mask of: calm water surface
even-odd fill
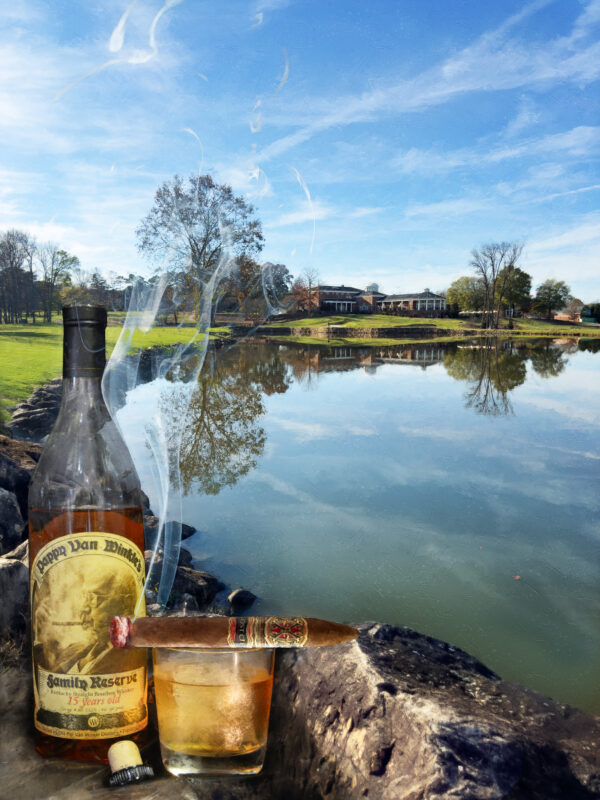
[[[405,625],[463,647],[504,677],[583,708],[600,712],[600,492],[600,355],[583,342],[559,341],[449,345],[431,344],[393,348],[361,349],[248,344],[221,356],[210,379],[204,379],[192,406],[181,463],[186,491],[182,518],[200,530],[187,544],[200,565],[232,586],[249,587],[261,598],[251,612],[300,614],[349,621],[376,620]]]

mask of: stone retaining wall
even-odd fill
[[[443,336],[460,336],[462,332],[449,329],[443,329],[433,326],[424,326],[369,328],[351,328],[344,326],[332,326],[326,327],[311,328],[301,327],[276,327],[260,326],[259,334],[274,336],[286,336],[320,338],[327,340],[331,338],[355,338],[366,339],[389,338],[401,339],[406,338],[431,338]]]

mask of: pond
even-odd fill
[[[600,667],[600,402],[600,353],[594,342],[561,340],[539,342],[491,340],[357,348],[251,342],[216,355],[212,371],[202,378],[191,406],[181,458],[184,487],[183,519],[200,531],[186,542],[198,565],[232,585],[248,587],[260,597],[251,614],[288,613],[350,621],[376,620],[408,626],[464,648],[506,679],[526,685],[563,702],[600,713],[598,686]]]

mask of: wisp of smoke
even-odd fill
[[[313,221],[313,231],[310,249],[310,253],[312,256],[316,233],[316,216],[310,192],[304,180],[299,172],[295,167],[291,167],[291,168],[295,175],[298,182],[303,190],[308,202]]]
[[[57,101],[65,94],[81,82],[113,65],[125,63],[136,65],[144,64],[155,58],[158,52],[158,47],[156,41],[156,28],[160,19],[169,9],[181,4],[185,0],[166,0],[153,19],[149,29],[148,38],[149,50],[133,50],[129,56],[113,58],[94,68],[65,86],[53,97],[53,102]],[[126,27],[131,12],[138,0],[132,0],[115,27],[109,40],[108,47],[110,52],[117,53],[122,50],[125,39]]]
[[[164,609],[169,599],[179,559],[182,525],[182,484],[179,463],[181,446],[186,434],[186,416],[201,373],[204,368],[210,332],[224,284],[236,278],[238,262],[231,254],[227,229],[221,229],[222,255],[211,275],[196,279],[194,324],[179,322],[183,342],[170,347],[144,348],[145,338],[161,318],[178,307],[181,300],[167,263],[162,265],[150,281],[138,280],[133,289],[126,318],[120,336],[107,365],[103,379],[103,393],[108,407],[131,453],[137,469],[143,477],[143,487],[158,518],[158,531],[148,569],[148,578],[155,575],[154,567],[162,550],[157,601]],[[281,299],[271,273],[272,265],[268,264],[261,269],[253,295],[256,325],[281,309]]]

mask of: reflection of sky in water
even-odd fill
[[[576,352],[561,375],[543,380],[528,367],[528,380],[510,394],[515,416],[483,417],[464,407],[465,382],[450,379],[441,363],[426,369],[387,363],[368,373],[364,370],[321,373],[308,390],[296,381],[286,393],[265,397],[268,412],[261,422],[267,433],[267,447],[257,469],[218,495],[184,498],[184,519],[204,532],[188,543],[203,566],[233,585],[247,586],[262,598],[253,613],[284,612],[351,620],[374,619],[407,625],[465,647],[506,678],[517,680],[560,699],[600,710],[596,699],[599,664],[600,501],[598,495],[600,443],[598,396],[600,355]]]

